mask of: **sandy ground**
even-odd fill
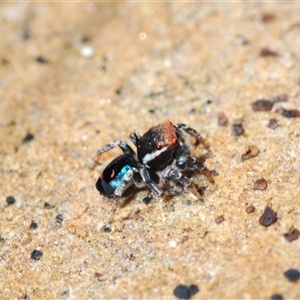
[[[300,238],[289,242],[283,235],[300,227],[299,149],[300,133],[299,113],[291,109],[300,109],[299,85],[300,81],[300,3],[290,1],[286,3],[249,2],[221,3],[23,3],[0,3],[0,183],[2,190],[0,205],[0,299],[175,299],[173,292],[177,285],[197,285],[199,291],[191,298],[230,299],[279,299],[300,299],[300,282],[291,282],[283,273],[290,269],[300,270]],[[107,227],[112,215],[113,201],[98,194],[95,183],[101,171],[120,151],[115,149],[102,156],[100,164],[93,172],[87,166],[100,146],[119,139],[128,140],[128,135],[135,131],[142,134],[164,120],[185,123],[199,131],[211,146],[207,151],[201,146],[193,149],[193,155],[206,157],[205,166],[216,173],[214,185],[202,174],[191,178],[203,191],[198,196],[187,190],[181,195],[171,198],[154,199],[148,206],[142,202],[148,191],[138,191],[126,206],[117,210],[111,227]],[[259,221],[266,207],[275,212],[277,220],[268,227],[262,225],[266,220]],[[251,104],[258,99],[269,99],[269,111],[254,111]],[[245,160],[241,158],[250,146],[258,147],[259,153]],[[229,123],[224,126],[217,121],[220,113],[225,114]],[[267,184],[255,181],[264,178]]]

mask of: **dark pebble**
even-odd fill
[[[32,251],[31,255],[31,259],[37,260],[41,260],[40,259],[43,255],[44,254],[40,251],[35,249],[35,250]]]
[[[104,226],[103,229],[104,232],[108,233],[112,231],[111,226],[112,225],[108,224]]]
[[[270,298],[270,300],[283,300],[283,296],[280,294],[273,294]]]
[[[225,222],[225,219],[223,215],[220,216],[219,216],[215,219],[215,223],[218,224],[223,222],[224,220]]]
[[[231,128],[232,134],[235,136],[240,136],[244,134],[244,129],[242,125],[243,124],[233,124]]]
[[[36,222],[32,221],[29,227],[31,229],[36,229],[38,226]]]
[[[261,18],[261,19],[263,23],[267,23],[272,21],[276,18],[275,17],[273,14],[267,13],[265,14],[263,14]]]
[[[190,293],[191,297],[192,296],[199,292],[199,289],[197,285],[190,285],[189,289]]]
[[[255,212],[255,207],[252,205],[250,205],[246,207],[246,213],[250,214],[251,213]]]
[[[281,108],[276,111],[285,117],[288,118],[296,118],[300,117],[300,111],[296,109],[286,110],[288,109]]]
[[[30,133],[29,133],[23,138],[22,142],[25,143],[31,142],[34,138],[34,135]]]
[[[63,222],[63,215],[62,214],[58,214],[56,217],[56,222],[60,224]]]
[[[265,47],[261,49],[260,52],[260,56],[264,57],[268,56],[272,56],[274,57],[278,56],[278,53],[277,52],[270,49],[266,47]]]
[[[202,187],[197,189],[198,193],[202,196],[204,196],[205,192],[207,187],[205,186]]]
[[[219,126],[227,126],[228,122],[227,115],[226,117],[225,113],[222,112],[218,114],[218,122]]]
[[[252,145],[248,147],[247,151],[244,154],[243,153],[241,157],[242,161],[255,157],[260,153],[260,150],[254,145]]]
[[[90,41],[90,38],[87,36],[83,36],[81,39],[81,43],[86,43]]]
[[[185,285],[180,284],[174,289],[173,293],[177,298],[182,299],[191,299],[189,298],[199,292],[199,289],[197,285],[190,285],[189,287]]]
[[[278,121],[279,120],[272,118],[274,119],[270,119],[267,125],[269,128],[274,129],[275,129],[279,126]]]
[[[36,59],[37,62],[41,64],[47,64],[49,61],[43,57],[42,56],[38,56]]]
[[[189,299],[191,295],[189,287],[185,285],[180,284],[174,289],[173,294],[179,299]]]
[[[5,243],[5,239],[4,238],[0,236],[0,247],[4,245]]]
[[[294,282],[298,281],[300,277],[300,272],[298,270],[294,269],[290,269],[286,271],[285,270],[284,275],[289,281]]]
[[[276,222],[277,220],[277,213],[274,212],[270,207],[266,207],[263,214],[262,215],[259,220],[259,223],[263,226],[267,227]]]
[[[152,196],[148,196],[150,195],[146,196],[143,200],[143,204],[144,203],[147,205],[151,202],[152,198]]]
[[[44,208],[48,209],[52,208],[51,204],[47,202],[44,202]]]
[[[295,228],[293,229],[289,232],[285,234],[284,233],[284,237],[285,237],[287,241],[291,242],[297,239],[298,239],[299,235],[300,235],[300,231],[297,229]]]
[[[264,99],[263,99],[255,101],[251,104],[253,111],[271,111],[272,108],[274,104],[272,101]]]
[[[259,179],[254,182],[254,186],[253,189],[256,190],[265,190],[267,188],[268,184],[268,183],[264,178],[260,178],[262,179]]]
[[[8,196],[6,199],[7,204],[10,205],[14,204],[16,200],[15,199],[13,196]]]

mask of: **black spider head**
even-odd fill
[[[174,158],[174,154],[179,145],[176,129],[170,121],[167,121],[160,124],[149,129],[139,140],[137,144],[137,149],[138,157],[141,163],[150,167],[153,171],[163,170],[166,166],[170,164]]]

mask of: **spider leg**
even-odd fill
[[[137,146],[138,142],[139,142],[140,136],[138,133],[134,132],[135,133],[131,133],[129,137],[129,138],[134,145]]]
[[[163,191],[154,183],[150,177],[150,176],[145,165],[141,164],[139,164],[139,174],[140,174],[143,181],[144,182],[146,183],[149,188],[156,197],[160,197],[163,195]]]
[[[98,163],[100,159],[102,154],[118,146],[120,147],[124,154],[130,155],[135,157],[136,155],[133,149],[125,142],[121,140],[113,142],[112,142],[99,148],[96,155],[93,159],[93,164],[90,166],[89,166],[92,171],[96,166]]]
[[[194,129],[190,127],[185,124],[179,123],[174,125],[177,129],[185,131],[187,133],[195,138],[196,138],[196,144],[197,146],[200,142],[205,148],[207,148],[209,147],[207,143],[198,132]]]

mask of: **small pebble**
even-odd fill
[[[5,243],[5,239],[4,238],[0,236],[0,247],[4,245]]]
[[[47,202],[44,202],[44,208],[48,209],[52,208],[51,204]]]
[[[298,229],[294,228],[289,232],[284,234],[284,236],[288,242],[291,242],[297,239],[298,239],[299,235],[300,235],[300,231]]]
[[[104,232],[108,233],[112,231],[111,226],[112,225],[108,224],[104,226],[103,229]]]
[[[228,122],[228,120],[225,114],[225,113],[222,112],[218,114],[218,124],[221,126],[227,126]]]
[[[263,99],[255,101],[251,104],[253,111],[271,111],[272,108],[274,104],[272,101],[264,99]]]
[[[225,219],[223,215],[220,216],[219,216],[215,219],[215,223],[218,224],[223,223],[221,222],[225,221]]]
[[[42,56],[38,56],[36,59],[37,62],[41,64],[47,64],[49,61],[43,57]]]
[[[175,248],[176,248],[177,244],[176,241],[170,241],[169,244],[170,247]]]
[[[56,222],[60,224],[63,222],[63,215],[62,214],[58,214],[56,217]]]
[[[242,154],[241,158],[242,160],[243,161],[257,156],[260,152],[260,151],[256,146],[252,145],[250,146],[249,146],[246,152],[247,153]]]
[[[22,142],[25,143],[27,143],[33,140],[34,139],[34,135],[30,133],[29,133],[23,138]]]
[[[31,255],[31,259],[37,260],[41,260],[40,259],[43,255],[44,254],[40,251],[35,249],[35,250],[32,251]]]
[[[174,289],[173,294],[179,299],[190,299],[190,297],[194,295],[198,292],[199,292],[199,289],[197,285],[192,285],[188,286],[180,284]]]
[[[15,199],[13,196],[8,196],[6,199],[7,204],[10,205],[14,204],[16,200]]]
[[[279,55],[278,54],[277,52],[270,49],[266,47],[265,47],[261,49],[260,52],[260,56],[262,57],[271,56],[275,57]]]
[[[267,23],[272,21],[276,18],[275,17],[274,15],[269,13],[266,13],[262,15],[261,19],[263,23]]]
[[[283,300],[284,299],[282,295],[280,294],[273,294],[270,298],[270,300]]]
[[[32,221],[29,227],[31,229],[36,229],[38,226],[36,222]]]
[[[252,205],[250,205],[246,207],[246,213],[250,214],[251,213],[255,212],[255,207]]]
[[[191,297],[192,296],[199,292],[199,289],[197,285],[190,285],[189,289],[190,293]]]
[[[267,125],[269,128],[274,129],[275,129],[279,126],[278,121],[279,120],[272,118],[274,119],[270,119]]]
[[[240,124],[233,124],[231,128],[232,134],[235,136],[240,136],[244,134],[244,130],[243,125],[239,123]]]
[[[145,203],[147,205],[151,202],[152,198],[152,196],[148,195],[144,198],[143,199],[143,203]]]
[[[253,189],[256,190],[265,190],[267,188],[268,184],[268,183],[264,178],[260,178],[262,179],[259,179],[255,181]]]
[[[284,276],[290,281],[293,282],[297,282],[299,280],[300,276],[300,272],[298,270],[294,269],[290,269],[284,272]]]
[[[276,111],[276,112],[281,114],[283,116],[287,118],[296,118],[300,117],[300,111],[296,109],[286,110],[288,109],[281,108]]]
[[[276,222],[277,220],[277,213],[274,212],[270,207],[266,207],[262,215],[259,220],[259,223],[263,226],[267,227]]]
[[[92,47],[88,46],[83,46],[80,50],[80,52],[81,56],[87,58],[92,57],[94,53],[94,49]]]

